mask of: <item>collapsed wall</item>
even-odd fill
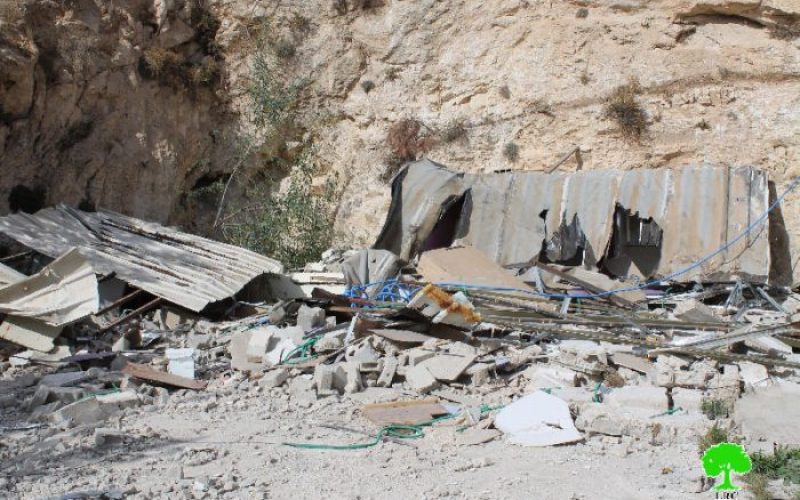
[[[787,249],[771,248],[770,232],[779,233],[783,220],[773,219],[771,226],[766,215],[771,204],[768,177],[763,171],[747,167],[732,168],[688,167],[676,171],[667,169],[627,171],[600,170],[569,173],[513,172],[474,175],[456,173],[426,159],[409,165],[394,179],[392,205],[375,247],[390,250],[408,260],[429,249],[463,243],[483,251],[501,265],[510,266],[542,262],[553,262],[606,270],[615,276],[640,278],[673,277],[679,281],[732,281],[738,278],[763,284],[771,277],[772,260],[784,264],[791,261]],[[789,277],[773,275],[772,283],[790,284]]]

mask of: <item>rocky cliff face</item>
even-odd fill
[[[38,201],[94,204],[161,221],[202,225],[217,204],[195,202],[192,191],[224,178],[236,167],[237,136],[254,131],[250,87],[257,28],[267,26],[270,54],[280,86],[302,81],[302,90],[290,111],[293,123],[276,144],[247,150],[249,156],[288,155],[297,144],[310,144],[326,170],[343,173],[338,225],[351,238],[369,242],[379,229],[389,196],[384,180],[402,159],[424,155],[457,169],[474,172],[513,169],[545,170],[577,147],[580,151],[561,164],[560,169],[681,167],[688,164],[751,165],[768,170],[779,188],[800,170],[800,5],[796,0],[592,0],[561,1],[317,0],[270,2],[170,0],[101,0],[29,1],[19,9],[7,8],[2,15],[0,110],[0,212]],[[786,217],[793,242],[800,238],[800,195],[787,199]],[[403,145],[386,140],[392,129]]]

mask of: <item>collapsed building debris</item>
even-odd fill
[[[29,277],[10,267],[0,274],[9,284],[0,290],[2,353],[9,360],[4,378],[38,369],[31,382],[0,384],[0,406],[33,423],[63,429],[91,429],[94,445],[108,447],[125,442],[125,435],[106,422],[137,409],[166,405],[181,394],[214,394],[200,405],[204,412],[217,412],[220,398],[244,388],[255,397],[292,402],[305,410],[326,401],[354,403],[369,426],[363,441],[346,443],[284,438],[280,444],[300,449],[350,450],[424,437],[426,429],[460,429],[453,439],[459,446],[474,446],[498,439],[520,446],[572,445],[602,436],[659,444],[691,441],[709,425],[709,414],[750,426],[757,407],[778,382],[792,388],[776,392],[794,394],[800,363],[800,317],[796,316],[797,293],[764,284],[769,262],[759,226],[741,261],[702,267],[703,282],[669,280],[633,285],[600,270],[537,260],[537,252],[518,262],[504,262],[503,254],[486,255],[480,248],[446,243],[447,248],[421,248],[418,260],[406,246],[406,261],[386,250],[346,251],[287,276],[276,262],[169,229],[104,212],[89,214],[61,207],[32,216],[14,215],[0,220],[0,229],[30,248],[52,257],[68,243],[76,247]],[[758,190],[765,180],[753,171],[731,171],[722,178],[738,191],[748,177]],[[673,208],[669,196],[654,219],[665,226],[646,237],[662,242],[673,234],[662,217]],[[240,294],[254,278],[269,272],[272,282]],[[672,253],[679,263],[707,249],[702,243],[683,254]],[[717,178],[719,173],[700,169],[684,175]],[[673,186],[669,176],[654,175],[658,186]],[[707,281],[736,273],[738,281]],[[658,272],[678,270],[662,260]],[[36,227],[42,227],[41,242],[32,237]],[[36,321],[27,331],[19,322]],[[432,175],[428,164],[417,166]],[[59,329],[48,337],[46,327]]]
[[[687,167],[679,170],[587,171],[548,174],[526,171],[474,175],[454,172],[427,159],[410,164],[393,179],[392,204],[375,247],[392,251],[407,261],[430,249],[460,244],[476,248],[505,267],[540,261],[583,266],[592,270],[605,269],[615,276],[645,278],[667,276],[717,250],[754,223],[770,204],[767,174],[752,168]],[[725,281],[737,275],[757,284],[767,282],[772,259],[789,260],[776,245],[771,258],[769,234],[781,231],[782,221],[775,220],[748,233],[748,237],[731,245],[712,259],[697,266],[687,280]]]
[[[181,232],[174,229],[107,211],[85,212],[64,206],[41,210],[35,214],[19,213],[0,218],[0,231],[18,242],[43,254],[54,258],[76,247],[90,264],[95,273],[107,276],[113,275],[133,286],[197,313],[210,304],[230,298],[256,278],[267,273],[281,273],[284,267],[274,260],[238,247]]]

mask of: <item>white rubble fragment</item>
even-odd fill
[[[181,348],[177,349],[169,348],[164,351],[169,361],[168,366],[168,372],[180,376],[191,379],[195,379],[195,360],[194,362],[195,349],[191,348]]]
[[[568,404],[564,401],[541,390],[525,396],[503,408],[495,418],[495,427],[506,434],[510,443],[525,446],[549,446],[577,442],[584,438],[574,425]]]

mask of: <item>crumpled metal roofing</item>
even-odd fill
[[[653,218],[663,232],[660,255],[653,269],[641,270],[630,264],[623,267],[624,274],[640,276],[664,276],[684,268],[713,252],[738,235],[768,209],[769,194],[767,174],[751,167],[724,168],[691,167],[675,170],[662,169],[629,171],[599,170],[551,174],[521,171],[486,174],[458,174],[428,159],[410,164],[395,177],[392,188],[392,205],[375,247],[390,250],[408,261],[425,249],[426,240],[455,198],[465,197],[458,223],[455,242],[475,247],[502,265],[522,264],[537,259],[543,249],[551,260],[567,260],[583,248],[583,266],[593,270],[608,251],[613,234],[615,209],[620,206],[643,219]],[[725,280],[740,276],[756,282],[767,280],[770,266],[768,227],[764,224],[729,249],[681,278],[686,281],[697,279]]]
[[[62,326],[96,313],[99,307],[97,279],[90,265],[77,249],[72,249],[32,276],[25,276],[10,285],[0,288],[0,313],[42,321],[52,326]]]
[[[278,261],[241,248],[182,232],[175,229],[108,211],[85,212],[64,206],[59,206],[42,210],[34,214],[19,213],[0,218],[0,231],[21,243],[51,257],[56,257],[76,246],[98,274],[116,273],[117,277],[156,296],[198,312],[211,303],[231,297],[261,273],[283,273],[283,266]]]

